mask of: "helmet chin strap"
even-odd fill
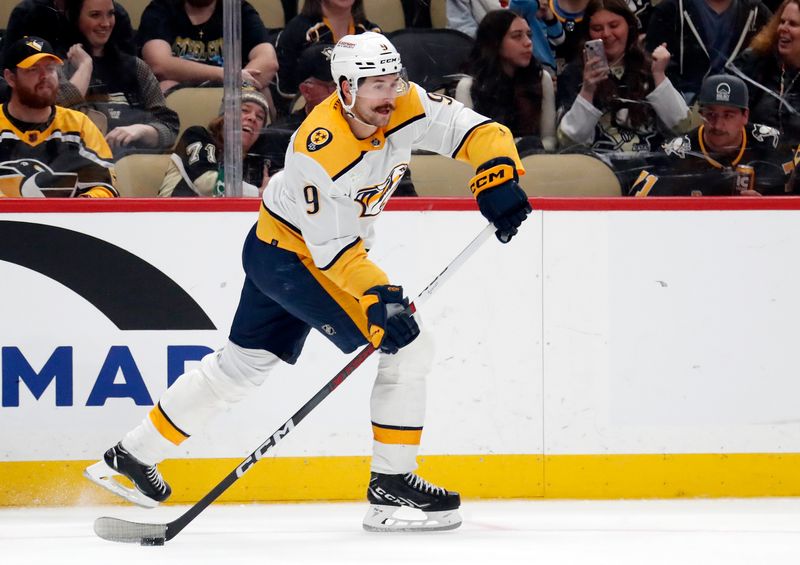
[[[379,127],[372,124],[366,122],[357,115],[356,115],[354,107],[356,102],[356,90],[354,90],[350,93],[352,101],[350,105],[348,105],[344,102],[344,98],[341,92],[338,93],[340,101],[345,115],[353,119],[363,125],[370,127]]]

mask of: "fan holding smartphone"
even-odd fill
[[[591,0],[585,12],[588,28],[582,56],[568,65],[560,77],[558,90],[561,119],[557,132],[560,146],[565,147],[577,145],[588,146],[598,151],[648,151],[656,149],[665,139],[689,130],[691,125],[689,110],[682,96],[664,75],[671,56],[664,45],[659,46],[652,54],[645,52],[638,40],[638,21],[625,0]]]

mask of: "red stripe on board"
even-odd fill
[[[110,213],[165,212],[258,212],[260,200],[248,198],[159,198],[141,199],[135,198],[103,199],[81,198],[69,199],[9,198],[0,200],[0,213],[83,213],[106,212]],[[716,211],[739,210],[800,210],[800,197],[708,197],[596,198],[555,198],[535,197],[530,199],[534,210],[559,211]],[[389,201],[386,209],[391,211],[477,211],[477,205],[471,197],[442,197],[438,198],[396,198]]]

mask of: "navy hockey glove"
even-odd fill
[[[359,302],[367,315],[368,325],[368,339],[375,348],[380,348],[382,352],[392,354],[397,353],[400,348],[404,347],[416,339],[420,332],[419,328],[411,313],[402,311],[409,305],[408,299],[404,298],[402,287],[393,285],[374,286],[366,291]]]
[[[470,189],[476,198],[480,211],[489,222],[493,223],[497,229],[495,234],[500,242],[507,243],[518,232],[518,228],[532,210],[526,194],[518,184],[518,176],[514,161],[507,157],[500,157],[491,160],[481,165],[470,182]]]

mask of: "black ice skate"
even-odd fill
[[[85,469],[84,476],[98,485],[127,500],[143,507],[152,508],[167,499],[171,493],[171,488],[163,479],[156,467],[146,465],[133,457],[119,443],[107,451],[102,460]],[[114,475],[120,475],[129,479],[136,488],[129,488],[113,478]]]
[[[462,522],[458,509],[460,505],[460,498],[459,494],[431,484],[413,473],[389,475],[372,472],[367,494],[371,505],[363,522],[364,530],[377,532],[392,531],[415,531],[448,530],[457,528]],[[409,513],[407,509],[413,509],[417,514],[422,513],[425,517],[400,517],[405,513]]]

